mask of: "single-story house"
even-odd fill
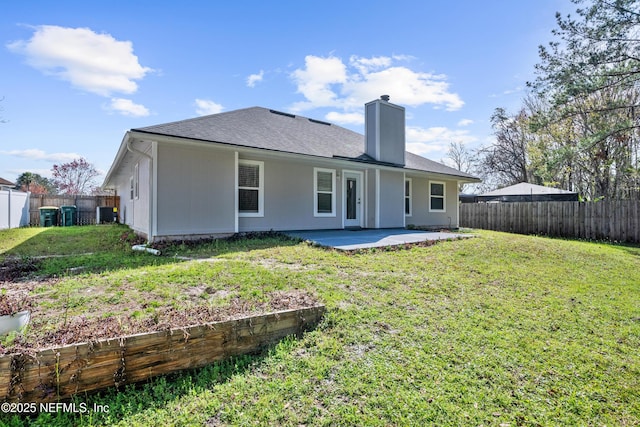
[[[574,192],[566,190],[543,186],[523,182],[521,183],[499,189],[476,196],[476,201],[481,203],[502,202],[527,202],[550,201],[579,201],[578,194]]]
[[[16,184],[13,183],[1,177],[0,178],[0,190],[10,190],[15,188]]]
[[[119,219],[150,241],[231,235],[238,232],[365,228],[393,228],[411,225],[433,227],[458,227],[458,183],[480,182],[473,176],[405,151],[405,109],[393,104],[384,96],[365,105],[365,135],[322,121],[260,107],[242,109],[180,121],[130,130],[125,135],[103,185],[121,197]]]

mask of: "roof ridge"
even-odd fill
[[[220,112],[220,113],[211,114],[179,120],[162,123],[157,124],[138,128],[134,128],[131,130],[145,130],[162,126],[175,125],[173,124],[184,123],[195,122],[213,117],[214,116],[218,116],[245,111],[256,109],[263,110],[268,110],[267,108],[258,106],[252,106],[254,107],[249,107],[232,110]]]

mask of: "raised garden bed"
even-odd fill
[[[49,402],[68,398],[78,393],[94,391],[113,386],[118,387],[182,370],[201,367],[231,356],[253,353],[290,335],[298,336],[317,325],[325,310],[324,305],[317,304],[310,307],[280,311],[236,319],[124,336],[43,349],[33,352],[8,353],[0,356],[0,400],[12,402]]]

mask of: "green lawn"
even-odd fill
[[[75,243],[66,242],[63,252],[95,254],[45,260],[36,273],[59,276],[48,291],[35,286],[31,295],[56,313],[54,293],[72,298],[94,290],[98,298],[78,298],[68,316],[90,315],[98,303],[113,298],[110,310],[119,316],[131,316],[144,301],[183,306],[212,303],[213,296],[191,292],[205,285],[250,302],[264,301],[272,292],[298,289],[315,294],[329,309],[319,328],[298,340],[288,339],[259,356],[243,357],[203,369],[157,380],[142,386],[78,397],[76,401],[109,406],[109,413],[41,414],[37,419],[0,418],[10,425],[262,425],[457,425],[514,426],[583,425],[640,426],[640,248],[478,231],[474,238],[397,251],[372,250],[355,254],[340,253],[278,238],[244,240],[165,248],[161,258],[126,251],[122,227],[72,227],[69,232],[87,234]],[[0,233],[0,255],[34,256],[39,236],[53,231],[28,229]],[[216,257],[216,262],[182,261],[176,255],[198,258]],[[64,237],[64,229],[55,229],[56,240]],[[60,254],[52,242],[48,254]],[[72,270],[90,262],[87,270]],[[103,243],[82,244],[86,239]],[[103,261],[91,263],[91,256]]]

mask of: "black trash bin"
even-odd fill
[[[45,227],[58,226],[58,216],[59,208],[52,206],[39,207],[40,219],[40,226]]]
[[[72,226],[77,224],[77,207],[74,205],[70,206],[60,206],[61,218],[62,218],[61,223],[62,226]]]

